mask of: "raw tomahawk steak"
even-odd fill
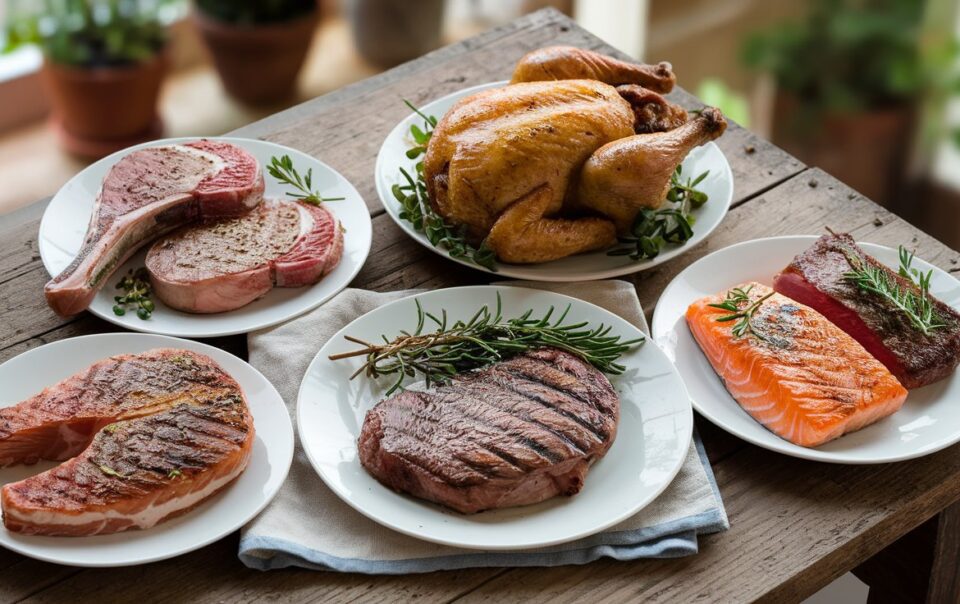
[[[72,263],[45,286],[45,293],[49,306],[61,316],[71,316],[87,308],[100,288],[113,272],[147,241],[198,219],[214,219],[244,215],[261,201],[264,188],[263,174],[255,158],[240,147],[224,142],[201,140],[180,145],[144,148],[130,153],[112,167],[103,181],[82,248]]]
[[[255,210],[240,218],[183,228],[157,241],[150,249],[146,261],[154,293],[168,306],[188,312],[209,313],[228,311],[245,305],[264,295],[274,287],[296,287],[314,284],[336,267],[342,257],[343,233],[337,221],[326,208],[302,202],[282,201],[265,201]]]
[[[358,442],[360,462],[373,477],[392,489],[447,506],[462,513],[535,503],[560,495],[574,495],[580,491],[591,463],[604,456],[615,439],[619,417],[619,398],[607,378],[590,364],[559,349],[545,348],[457,377],[448,384],[422,391],[408,390],[382,401],[367,413]]]
[[[16,532],[41,535],[88,536],[150,527],[170,517],[183,514],[233,481],[245,469],[250,457],[254,435],[253,421],[240,386],[209,357],[186,350],[157,349],[142,353],[115,356],[99,362],[15,406],[0,409],[0,465],[31,464],[39,460],[70,460],[45,472],[4,486],[0,494],[5,528]]]

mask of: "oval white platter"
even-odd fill
[[[599,532],[635,514],[665,490],[679,470],[689,450],[692,433],[692,411],[686,390],[673,365],[651,340],[629,351],[619,361],[628,368],[622,376],[609,376],[622,401],[618,436],[608,453],[591,468],[581,492],[574,497],[557,497],[539,504],[463,515],[431,503],[396,493],[375,480],[363,468],[358,460],[357,440],[366,412],[382,399],[392,383],[389,376],[376,382],[362,377],[350,380],[362,360],[329,361],[328,355],[355,349],[356,345],[344,340],[345,333],[372,342],[384,334],[391,337],[416,329],[415,297],[427,311],[438,313],[445,308],[451,321],[470,318],[482,305],[495,306],[498,291],[502,298],[504,317],[514,317],[532,308],[536,317],[553,305],[558,313],[569,304],[568,322],[589,321],[613,326],[612,333],[629,339],[641,336],[639,330],[621,318],[595,305],[550,292],[514,287],[476,286],[433,291],[393,302],[360,317],[333,336],[312,361],[303,380],[298,397],[297,422],[301,442],[316,472],[339,497],[364,515],[394,530],[428,541],[467,548],[505,550],[538,547],[570,541]]]
[[[149,320],[140,320],[133,311],[118,317],[113,311],[114,297],[120,293],[114,286],[128,270],[143,267],[148,245],[135,254],[109,278],[90,306],[89,311],[106,320],[131,330],[192,338],[211,337],[243,333],[275,325],[315,308],[346,287],[363,265],[369,252],[372,239],[372,228],[368,210],[360,194],[342,175],[313,157],[291,148],[260,140],[223,137],[209,137],[238,145],[254,155],[264,171],[265,197],[291,199],[285,195],[291,188],[277,182],[265,169],[273,156],[289,155],[300,174],[312,169],[313,182],[324,197],[344,197],[344,200],[328,202],[326,206],[345,227],[343,256],[338,266],[315,285],[301,288],[275,288],[259,300],[233,311],[215,314],[192,314],[171,309],[154,297],[156,309]],[[114,164],[131,151],[141,148],[189,142],[198,138],[174,138],[154,141],[118,152],[96,162],[75,176],[58,191],[46,209],[40,225],[39,248],[44,266],[51,276],[57,275],[69,264],[80,249],[103,178]]]
[[[802,447],[780,438],[766,429],[743,410],[729,394],[692,336],[683,317],[687,307],[696,299],[721,292],[746,281],[755,281],[771,285],[775,275],[789,264],[795,256],[812,245],[817,236],[788,236],[747,241],[719,250],[700,259],[681,272],[665,289],[656,307],[651,329],[654,338],[675,363],[689,390],[695,410],[719,427],[753,444],[795,457],[832,463],[865,464],[885,463],[909,459],[932,453],[960,441],[960,376],[956,373],[945,379],[920,389],[911,390],[901,410],[877,423],[815,448]],[[914,266],[924,271],[933,269],[931,293],[955,309],[960,309],[960,283],[946,272],[916,257]],[[859,243],[864,251],[895,270],[900,264],[897,250],[870,243]]]
[[[292,425],[285,404],[277,391],[261,373],[241,359],[217,348],[189,340],[147,334],[113,333],[65,339],[32,349],[0,365],[0,407],[14,405],[102,359],[116,354],[135,353],[161,347],[183,348],[210,356],[239,383],[245,394],[253,416],[256,435],[249,465],[236,481],[190,512],[149,529],[86,537],[58,537],[21,535],[0,527],[0,545],[32,558],[62,564],[91,567],[111,567],[147,563],[172,557],[198,549],[237,530],[262,510],[278,491],[286,476],[292,461],[294,444]],[[40,462],[34,465],[0,468],[0,485],[19,480],[56,466],[59,462]]]
[[[692,150],[683,163],[683,175],[696,176],[709,169],[709,175],[696,187],[708,195],[709,201],[699,209],[693,211],[696,222],[693,226],[694,236],[682,246],[668,245],[653,259],[637,261],[625,256],[608,256],[605,251],[592,252],[545,263],[530,265],[496,263],[496,271],[491,271],[466,260],[450,258],[467,266],[502,276],[529,280],[563,282],[609,278],[638,272],[661,264],[697,245],[719,225],[728,211],[733,195],[733,177],[728,163],[723,153],[715,143],[709,142]],[[389,133],[378,154],[375,170],[375,178],[378,195],[388,214],[413,239],[430,250],[445,257],[449,257],[445,250],[433,246],[423,233],[416,231],[409,222],[399,217],[401,207],[391,191],[393,185],[401,181],[400,167],[412,173],[416,160],[407,159],[405,152],[414,145],[409,133],[411,125],[422,125],[422,119],[412,112]],[[482,90],[506,85],[508,82],[494,82],[464,89],[431,102],[420,108],[424,114],[439,119],[460,99]]]

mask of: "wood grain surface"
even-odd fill
[[[81,569],[42,563],[0,549],[0,601],[56,602],[65,601],[127,602],[138,601],[260,602],[349,601],[487,602],[758,601],[792,602],[804,598],[934,517],[960,498],[960,446],[911,462],[876,466],[840,466],[803,461],[756,448],[697,419],[731,522],[730,531],[702,538],[700,554],[682,559],[629,562],[602,560],[588,565],[550,569],[481,569],[420,575],[379,577],[292,569],[266,572],[248,570],[238,562],[236,535],[184,556],[147,565],[116,569]],[[373,217],[373,250],[353,286],[381,291],[487,282],[489,275],[459,266],[415,244],[384,214],[373,185],[373,162],[386,133],[407,113],[401,98],[420,104],[470,85],[509,78],[515,60],[531,49],[550,44],[569,44],[618,53],[555,11],[546,10],[430,54],[385,73],[308,102],[241,129],[234,134],[279,142],[310,153],[345,174],[364,196]],[[851,232],[859,239],[895,246],[900,243],[916,246],[920,256],[949,271],[960,271],[960,255],[817,169],[808,167],[735,123],[718,142],[730,162],[735,178],[735,206],[718,230],[702,244],[670,262],[631,277],[646,311],[650,315],[664,286],[687,265],[707,253],[746,239],[786,234],[818,234],[827,226]],[[45,342],[117,328],[89,315],[61,320],[45,305],[41,290],[48,277],[39,260],[36,237],[42,202],[0,220],[0,362]],[[937,594],[956,594],[956,548],[939,544],[940,570],[930,584]],[[937,523],[936,532],[956,540],[958,528],[956,508]],[[243,336],[209,341],[238,354],[246,354]],[[672,96],[687,107],[698,107],[696,99],[679,89]]]

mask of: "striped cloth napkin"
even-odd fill
[[[728,528],[726,513],[699,436],[695,436],[686,460],[672,484],[653,502],[631,518],[599,534],[564,544],[526,551],[490,552],[461,549],[422,541],[387,529],[357,512],[330,491],[315,472],[299,444],[288,479],[269,506],[242,529],[238,557],[249,567],[264,570],[294,566],[322,570],[376,574],[401,574],[476,567],[519,566],[547,566],[582,564],[604,557],[622,560],[690,555],[697,552],[698,536]],[[249,361],[277,387],[294,419],[298,388],[307,367],[322,345],[342,327],[358,317],[390,301],[417,293],[413,291],[382,293],[348,289],[314,311],[282,325],[248,335]],[[633,286],[623,281],[602,281],[586,283],[553,284],[512,281],[504,284],[545,289],[576,297],[611,310],[646,332],[648,328]]]

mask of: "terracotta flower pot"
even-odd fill
[[[134,144],[158,137],[163,131],[157,113],[157,103],[162,82],[167,70],[167,56],[159,52],[153,59],[127,66],[109,67],[77,67],[58,64],[49,60],[44,63],[42,77],[52,105],[53,121],[60,131],[62,142],[68,151],[87,157],[99,157]]]
[[[253,104],[273,103],[289,98],[295,91],[298,76],[307,55],[318,21],[318,10],[286,22],[256,25],[233,24],[215,20],[199,11],[194,11],[194,19],[210,52],[225,89],[234,97],[242,101]]]
[[[440,46],[445,4],[445,0],[420,0],[414,4],[406,0],[347,0],[346,7],[355,43],[359,52],[367,61],[382,67],[391,67],[420,56]]]

